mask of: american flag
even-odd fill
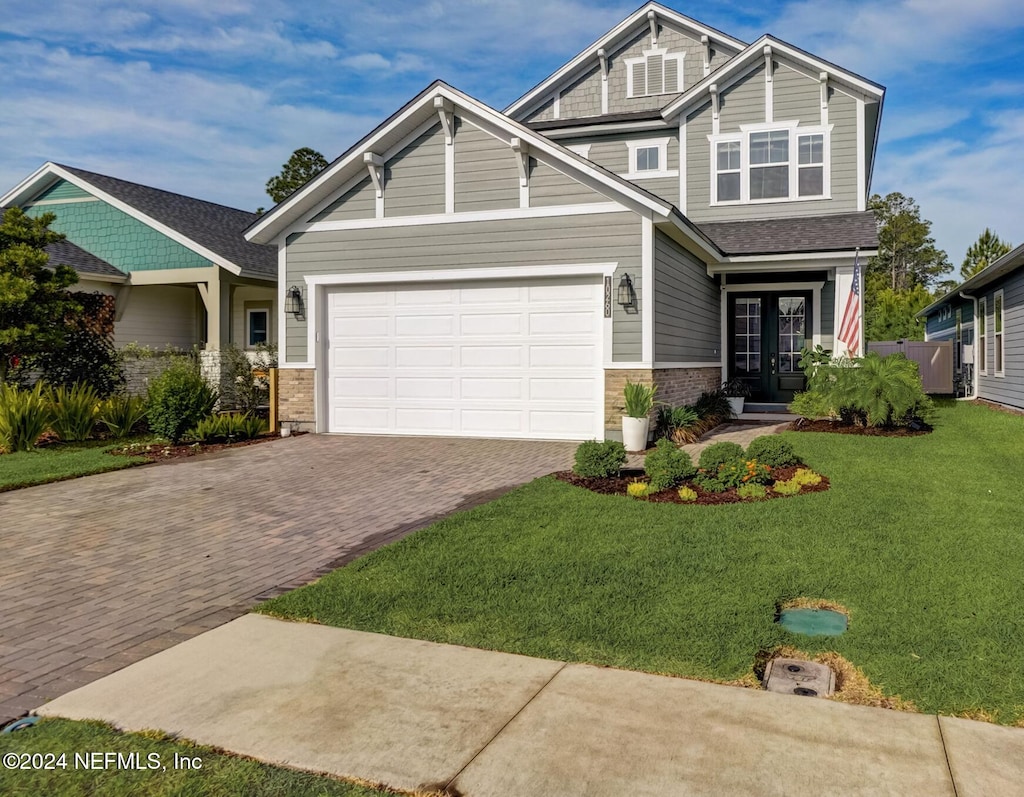
[[[861,331],[860,317],[861,317],[860,293],[861,273],[859,263],[859,250],[855,257],[852,287],[848,296],[838,338],[846,345],[849,352],[852,356],[856,356],[859,350]]]

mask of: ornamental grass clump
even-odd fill
[[[645,472],[648,477],[652,491],[656,492],[667,489],[676,485],[695,474],[696,470],[688,453],[680,449],[670,440],[666,438],[662,438],[656,443],[655,450],[646,456],[645,463]]]
[[[99,394],[90,384],[76,383],[71,387],[61,386],[48,390],[48,397],[51,404],[51,417],[50,428],[64,442],[80,442],[92,437],[98,420],[102,404]]]
[[[578,476],[593,478],[607,478],[617,475],[621,467],[626,461],[627,457],[625,447],[621,442],[612,440],[601,441],[591,440],[580,444],[576,450],[573,471]]]
[[[114,395],[107,399],[102,405],[99,412],[99,420],[107,429],[112,436],[118,439],[129,437],[146,417],[146,403],[140,396]]]
[[[654,406],[654,399],[657,392],[657,386],[651,386],[627,381],[624,387],[624,409],[627,416],[633,418],[647,418]]]
[[[45,394],[42,383],[38,384],[31,390],[19,390],[17,387],[0,382],[0,449],[10,453],[33,450],[37,440],[49,427],[52,416],[52,407]]]

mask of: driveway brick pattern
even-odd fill
[[[571,466],[575,444],[562,442],[305,435],[156,466],[147,466],[0,494],[0,722],[19,716],[53,698],[235,618],[259,601],[309,582],[358,556],[402,537],[454,511],[483,503],[532,478]]]

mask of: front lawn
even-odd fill
[[[58,795],[65,797],[128,797],[202,795],[209,797],[249,797],[253,795],[328,797],[383,797],[394,792],[374,789],[331,778],[273,766],[154,734],[125,734],[101,723],[46,719],[31,728],[0,736],[0,754],[5,762],[0,768],[0,794],[10,797],[17,795]],[[119,762],[115,754],[125,755]]]
[[[949,402],[941,405],[934,433],[906,439],[790,432],[786,435],[806,464],[831,478],[831,490],[786,500],[719,506],[665,505],[591,493],[547,476],[492,503],[448,519],[260,607],[266,613],[364,630],[552,658],[724,681],[750,675],[757,654],[787,643],[812,654],[832,649],[862,669],[873,684],[932,713],[986,715],[1008,725],[1024,720],[1024,552],[1020,537],[1021,474],[1024,470],[1024,419],[975,405]],[[838,602],[850,611],[850,628],[842,637],[813,639],[789,635],[773,622],[779,603],[800,597]]]
[[[0,454],[0,492],[7,490],[125,468],[145,463],[146,458],[110,455],[107,451],[117,445],[110,442],[91,441],[73,444],[54,444],[26,452]]]

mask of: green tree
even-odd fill
[[[327,167],[328,162],[322,154],[308,147],[304,147],[296,150],[282,167],[281,173],[271,178],[266,185],[266,192],[276,204],[281,202]]]
[[[884,197],[876,194],[871,197],[870,208],[875,214],[879,229],[879,254],[871,259],[868,265],[868,274],[884,275],[885,279],[869,282],[869,287],[887,287],[895,291],[902,291],[917,286],[928,288],[930,284],[952,267],[945,252],[937,248],[931,234],[931,222],[921,218],[919,207],[913,199],[897,192],[893,192]]]
[[[967,249],[966,256],[961,266],[961,276],[965,281],[1011,250],[1013,245],[1001,239],[987,227],[975,242]]]
[[[865,308],[865,339],[870,341],[913,340],[923,340],[924,327],[916,318],[916,313],[928,306],[935,298],[928,290],[918,284],[909,289],[897,291],[887,287],[877,290],[873,296],[871,301]]]
[[[49,257],[44,248],[49,244],[61,240],[65,237],[49,229],[56,216],[50,212],[33,219],[18,208],[10,208],[3,215],[0,225],[0,383],[6,382],[11,367],[24,358],[58,350],[66,344],[66,319],[80,313],[82,308],[65,289],[78,282],[77,272],[65,265],[49,266]]]

